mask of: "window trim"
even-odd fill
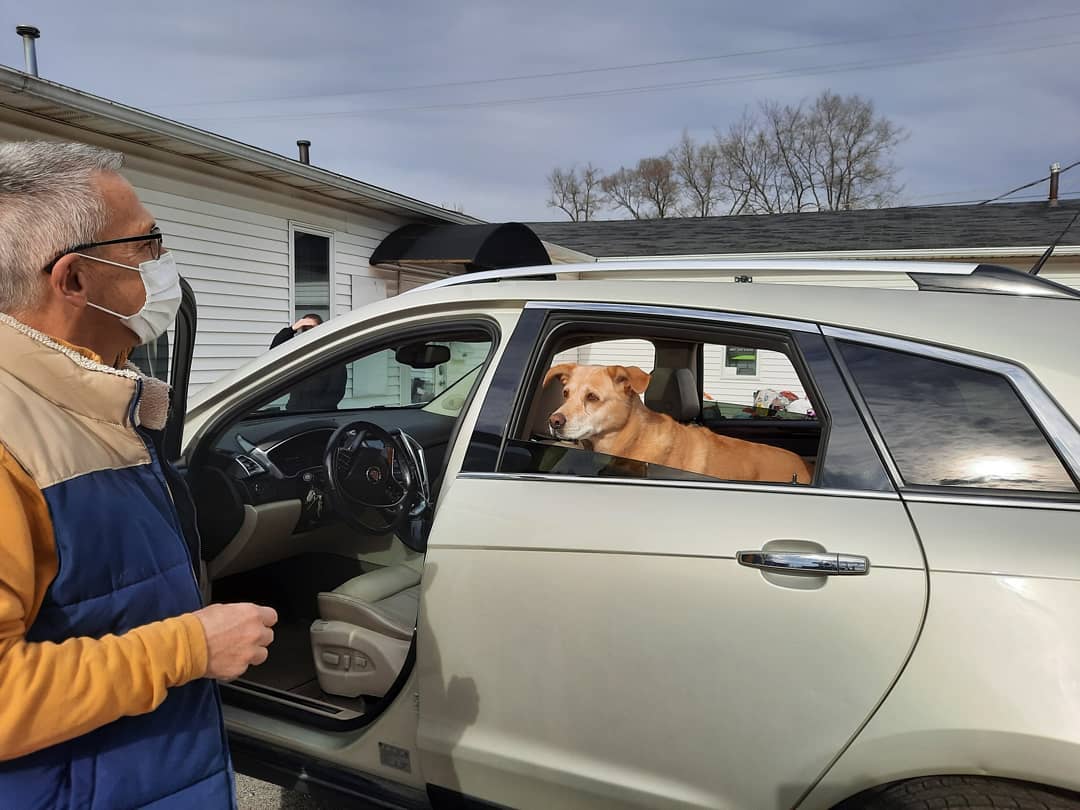
[[[711,322],[722,320],[737,325],[820,334],[822,330],[816,323],[792,319],[785,319],[716,310],[634,304],[619,304],[594,302],[556,301],[527,301],[523,309],[566,310],[617,315],[621,314],[650,315],[691,319]]]
[[[294,220],[288,220],[288,261],[289,323],[293,323],[296,319],[296,278],[295,255],[295,234],[299,233],[322,237],[329,239],[329,263],[328,272],[329,314],[328,321],[336,316],[336,231],[310,225]]]
[[[831,497],[864,498],[898,501],[901,497],[896,491],[873,490],[859,490],[830,487],[794,486],[772,482],[693,480],[568,475],[555,473],[527,472],[495,472],[462,470],[456,477],[487,480],[504,480],[561,482],[566,483],[587,483],[605,485],[624,485],[675,488],[681,489],[768,492],[779,494],[814,495]]]
[[[1045,501],[1048,505],[1057,501],[1076,501],[1080,494],[1051,493],[1041,496],[1030,490],[978,489],[906,484],[863,397],[858,389],[839,348],[831,341],[840,340],[873,346],[984,371],[1003,377],[1011,386],[1057,456],[1067,473],[1080,491],[1080,431],[1051,396],[1028,370],[1016,363],[1004,359],[947,348],[938,345],[845,328],[824,325],[820,328],[829,342],[835,359],[898,490],[910,500],[926,500],[925,496],[935,494],[935,502],[965,502],[1010,499],[1032,503]]]

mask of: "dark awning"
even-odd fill
[[[550,264],[550,258],[540,239],[530,228],[520,223],[500,223],[496,224],[461,225],[447,224],[443,225],[413,224],[403,226],[386,237],[375,250],[369,260],[372,265],[424,265],[462,268],[467,272]]]

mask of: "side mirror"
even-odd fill
[[[452,356],[449,347],[433,344],[421,343],[401,345],[395,352],[395,360],[399,363],[415,369],[431,369],[448,362]]]

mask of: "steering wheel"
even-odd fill
[[[363,421],[354,421],[337,429],[328,441],[324,455],[324,462],[332,501],[341,517],[355,528],[375,534],[385,534],[393,530],[411,508],[421,487],[422,471],[417,469],[411,453],[405,449],[401,439],[375,424]],[[370,522],[369,515],[373,512],[381,518],[382,523]]]

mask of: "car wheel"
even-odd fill
[[[1003,808],[1023,808],[1027,810],[1080,810],[1080,796],[1070,792],[1016,781],[964,776],[939,776],[900,781],[861,793],[837,806],[836,810],[931,810],[935,808],[964,808],[968,810],[999,810]]]

